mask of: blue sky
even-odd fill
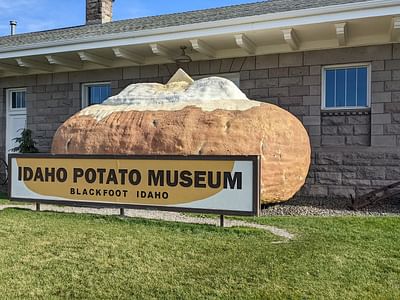
[[[18,21],[17,33],[21,33],[81,25],[85,23],[85,0],[0,0],[0,36],[9,35],[9,20],[16,20]],[[193,0],[189,1],[175,0],[116,0],[114,4],[114,20],[118,20],[146,16],[186,11],[207,8],[245,3],[256,2],[256,0]]]

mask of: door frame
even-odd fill
[[[27,114],[26,103],[27,99],[26,94],[27,89],[24,87],[20,87],[22,88],[12,88],[6,89],[6,121],[5,132],[6,130],[5,139],[5,148],[4,146],[5,151],[4,152],[5,158],[7,161],[9,150],[9,142],[11,137],[9,132],[10,126],[10,120],[12,116],[26,115],[25,116],[25,118],[27,118]],[[25,108],[12,108],[12,98],[11,96],[13,92],[21,92],[21,91],[25,92]],[[25,122],[26,124],[26,119]]]

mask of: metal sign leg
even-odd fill
[[[120,208],[120,216],[123,217],[125,216],[125,209],[124,208]]]

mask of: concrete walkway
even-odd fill
[[[194,217],[181,213],[150,210],[145,210],[125,209],[124,213],[126,217],[132,217],[148,219],[169,221],[185,223],[214,225],[219,226],[220,218],[206,218]],[[72,213],[106,215],[119,215],[120,211],[119,209],[107,208],[87,208],[79,207],[59,206],[40,204],[41,211],[48,211],[70,213]],[[277,236],[286,240],[293,240],[294,235],[282,229],[272,226],[237,220],[229,220],[225,219],[224,226],[227,227],[244,227],[255,228],[267,231]],[[0,211],[9,208],[15,208],[35,210],[35,204],[29,204],[27,205],[0,205]]]

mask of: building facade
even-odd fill
[[[181,18],[207,18],[201,25],[216,34],[194,32],[190,27],[186,36],[181,38],[175,24],[168,27],[174,35],[170,38],[163,36],[145,43],[139,33],[146,30],[132,30],[139,42],[121,46],[107,34],[92,43],[68,36],[71,32],[62,32],[64,39],[55,39],[50,31],[45,41],[39,39],[32,44],[36,34],[0,38],[0,44],[8,44],[0,52],[0,69],[4,70],[0,83],[0,156],[5,157],[19,128],[27,127],[32,130],[41,152],[49,152],[54,133],[66,119],[87,105],[99,103],[110,95],[115,95],[129,84],[141,82],[155,82],[166,83],[180,66],[192,77],[220,75],[233,80],[250,99],[273,103],[291,112],[301,120],[309,134],[312,147],[312,164],[306,183],[299,195],[311,196],[348,197],[363,194],[375,188],[384,186],[400,180],[400,46],[397,42],[398,28],[396,12],[400,14],[400,1],[307,1],[308,6],[294,11],[281,8],[283,4],[291,1],[271,1],[219,9],[181,14]],[[88,0],[88,25],[82,26],[81,30],[96,30],[121,22],[109,22],[110,12],[94,16],[90,9],[98,2]],[[174,62],[173,48],[187,43],[194,61],[186,63]],[[228,15],[218,21],[203,15],[211,12]],[[238,31],[239,21],[251,23],[252,27]],[[253,15],[248,8],[255,9],[262,4],[264,12]],[[157,26],[148,30],[153,36],[160,32]],[[232,11],[240,15],[244,10],[247,15],[231,18]],[[219,22],[231,22],[222,30]],[[44,42],[48,43],[46,49],[40,48]],[[280,21],[274,28],[271,23]],[[177,27],[193,26],[185,24]],[[269,40],[276,45],[268,45]]]

